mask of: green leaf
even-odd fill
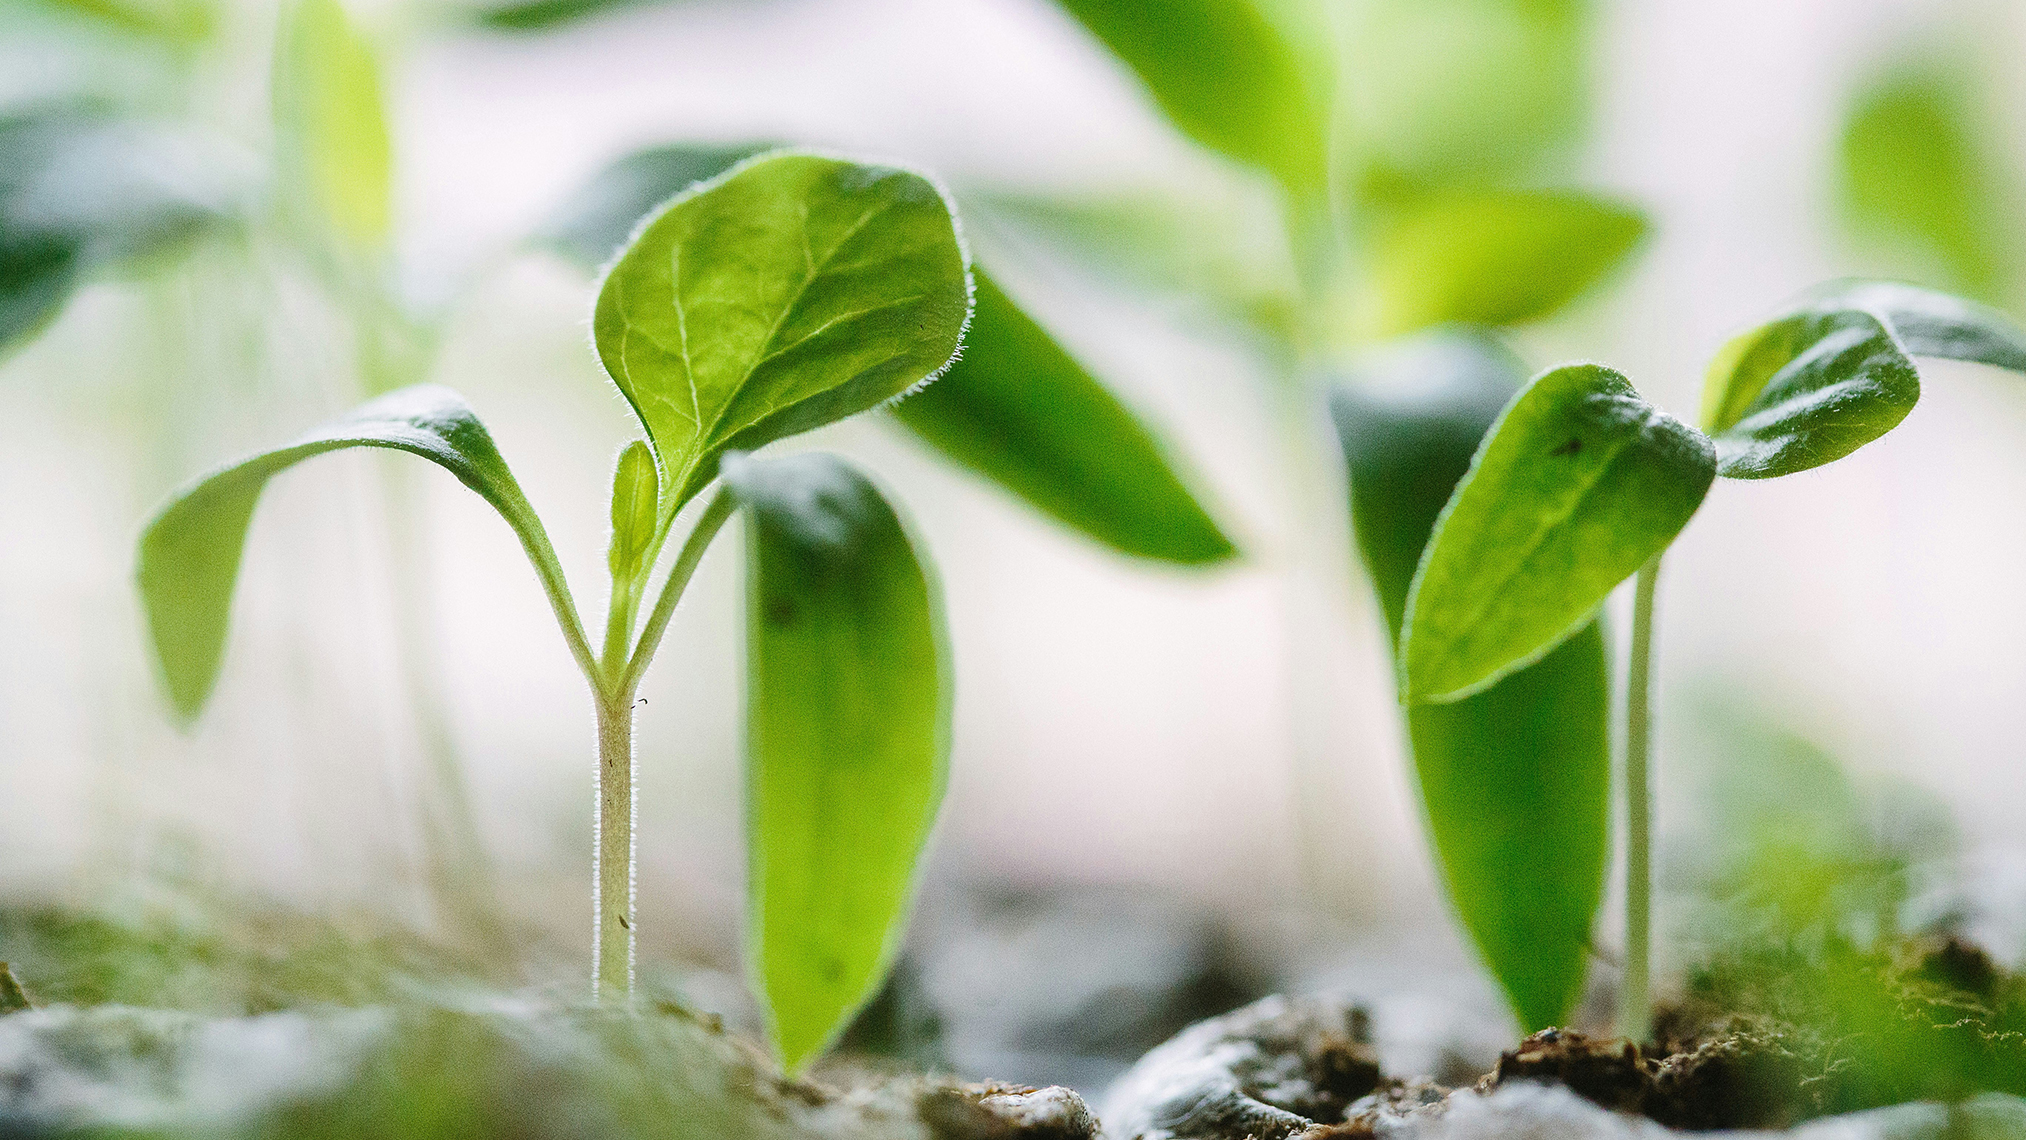
[[[1585,625],[1613,588],[1668,546],[1696,511],[1715,476],[1716,460],[1710,440],[1641,399],[1623,375],[1603,366],[1584,364],[1551,369],[1530,383],[1503,412],[1445,508],[1410,589],[1401,648],[1403,698],[1409,703],[1450,701],[1473,693],[1539,659]]]
[[[615,584],[628,582],[645,567],[641,564],[654,543],[658,519],[658,475],[651,452],[645,443],[637,440],[627,444],[616,463],[610,513],[612,532],[608,555],[608,567]]]
[[[1716,442],[1720,473],[1730,478],[1767,478],[1803,471],[1842,457],[1891,430],[1910,412],[1920,396],[1917,370],[1879,316],[1860,309],[1830,307],[1804,311],[1776,320],[1729,343],[1713,362],[1707,384],[1706,421]]]
[[[1985,299],[2000,299],[2017,276],[2022,250],[2016,220],[2018,194],[2003,165],[1983,140],[1997,138],[1962,76],[1974,70],[1958,59],[1922,61],[1892,69],[1856,97],[1840,139],[1840,201],[1848,227],[1948,286]]]
[[[1189,490],[1152,433],[981,271],[976,274],[975,308],[963,356],[941,380],[895,405],[894,413],[903,424],[957,462],[993,480],[1050,516],[1123,553],[1185,564],[1215,563],[1234,556],[1236,549]]]
[[[955,356],[969,312],[968,264],[949,205],[937,187],[913,172],[808,155],[782,154],[758,159],[683,194],[643,229],[608,273],[595,306],[594,336],[601,359],[645,426],[667,477],[664,514],[680,507],[715,475],[719,456],[728,449],[748,449],[838,420],[896,397],[937,374]]]
[[[535,236],[537,240],[580,264],[596,268],[609,260],[627,241],[641,220],[675,195],[693,184],[713,178],[756,154],[773,148],[773,144],[735,144],[731,145],[673,145],[646,149],[623,157],[601,171],[554,213]]]
[[[1429,184],[1479,184],[1536,175],[1541,164],[1579,137],[1588,104],[1591,6],[1586,0],[1365,0],[1343,6],[1345,141],[1353,170],[1365,181]]]
[[[218,469],[177,492],[148,524],[140,540],[138,583],[159,665],[173,705],[186,721],[200,714],[220,671],[232,596],[248,526],[262,490],[271,477],[307,458],[350,447],[385,448],[408,452],[440,465],[494,506],[516,532],[555,602],[568,602],[555,556],[540,522],[475,413],[456,392],[438,386],[422,385],[395,391],[309,433],[289,445]]]
[[[1626,206],[1574,193],[1454,191],[1417,196],[1382,214],[1371,240],[1365,305],[1368,336],[1385,337],[1444,323],[1470,323],[1495,326],[1521,323],[1547,317],[1578,297],[1626,259],[1648,230],[1643,215]]]
[[[183,244],[232,217],[237,189],[217,148],[185,132],[130,120],[116,119],[78,107],[54,106],[0,118],[0,349],[35,334],[58,313],[74,288],[90,274],[143,261]]]
[[[1944,293],[1895,282],[1854,280],[1841,280],[1824,284],[1811,292],[1808,307],[1820,309],[1848,308],[1865,310],[1883,321],[1909,355],[1936,357],[1983,364],[2026,373],[2026,332],[2006,314],[1987,306]]]
[[[370,40],[349,18],[340,0],[295,0],[282,14],[273,75],[273,99],[279,165],[301,209],[347,248],[372,250],[386,244],[392,225],[392,159],[378,60]]]
[[[1319,194],[1327,176],[1329,102],[1327,67],[1316,45],[1301,42],[1252,0],[1172,0],[1156,5],[1137,0],[1058,0],[1062,5],[1140,78],[1159,107],[1178,128],[1198,142],[1239,161],[1267,169],[1300,198]]]
[[[1609,723],[1610,677],[1601,625],[1593,621],[1542,660],[1452,704],[1412,706],[1405,713],[1425,817],[1451,901],[1526,1030],[1567,1023],[1586,974],[1590,928],[1603,895],[1608,859],[1610,764]],[[1355,536],[1397,647],[1411,580],[1437,518],[1490,426],[1524,377],[1518,361],[1488,337],[1445,332],[1389,349],[1332,392],[1331,409],[1346,454]]]
[[[930,835],[946,783],[951,684],[940,597],[899,518],[870,482],[832,455],[805,454],[768,462],[727,455],[723,471],[748,520],[748,727],[749,955],[777,1049],[791,1074],[819,1054],[879,987],[898,945],[914,890],[915,868]]]
[[[206,39],[217,26],[218,14],[212,5],[202,0],[43,0],[50,6],[79,14],[128,33],[183,44],[193,44]]]

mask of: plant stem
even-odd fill
[[[595,819],[593,989],[596,1000],[623,1004],[631,1000],[635,949],[635,819],[632,691],[599,695],[597,717],[599,761],[597,814]]]
[[[700,515],[679,554],[653,610],[644,624],[640,637],[623,675],[613,679],[630,693],[636,686],[655,653],[681,596],[708,546],[735,509],[736,501],[728,490],[720,488]]]
[[[1637,573],[1626,700],[1626,764],[1627,840],[1626,949],[1619,1021],[1619,1034],[1642,1044],[1650,1033],[1650,976],[1652,904],[1650,759],[1652,739],[1651,702],[1655,599],[1662,554],[1657,554]]]

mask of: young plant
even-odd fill
[[[1845,281],[1824,286],[1786,313],[1726,344],[1709,367],[1700,432],[1643,401],[1623,375],[1595,363],[1562,366],[1536,377],[1500,414],[1441,513],[1409,589],[1399,654],[1402,701],[1414,708],[1460,702],[1543,660],[1591,623],[1602,602],[1625,579],[1637,574],[1625,708],[1627,856],[1626,945],[1619,1032],[1643,1040],[1649,1028],[1651,888],[1651,700],[1654,615],[1662,555],[1695,513],[1716,477],[1759,480],[1791,474],[1835,461],[1894,428],[1920,395],[1915,355],[1965,360],[2026,372],[2026,336],[1996,312],[1950,296],[1899,284]],[[1562,838],[1544,829],[1535,839],[1551,846]]]
[[[764,461],[747,452],[891,401],[934,379],[955,357],[970,310],[969,264],[948,202],[933,183],[909,171],[780,152],[752,160],[672,201],[635,235],[600,287],[593,323],[598,354],[646,432],[619,454],[611,503],[610,590],[602,646],[594,649],[543,525],[472,409],[451,390],[422,384],[392,392],[286,446],[220,469],[179,492],[148,525],[140,541],[139,582],[163,676],[175,709],[187,720],[199,714],[219,675],[233,587],[247,528],[266,481],[304,459],[354,446],[400,450],[437,463],[494,506],[520,540],[594,699],[598,758],[592,986],[598,999],[624,1004],[632,988],[635,943],[633,730],[637,688],[707,547],[735,512],[747,518],[749,954],[777,1048],[791,1072],[818,1054],[878,984],[894,951],[945,782],[950,683],[938,592],[902,522],[870,481],[837,458],[814,454]],[[655,571],[672,542],[678,548],[656,591]]]

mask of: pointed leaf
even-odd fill
[[[655,538],[658,519],[658,475],[651,452],[644,442],[635,440],[623,450],[615,467],[611,509],[612,534],[608,554],[608,567],[615,584],[628,581],[643,568],[642,563]]]
[[[734,144],[730,145],[674,145],[650,148],[625,156],[599,172],[552,215],[537,234],[536,239],[587,268],[601,266],[625,245],[640,221],[686,188],[717,176],[758,153],[773,149],[775,144]]]
[[[1709,374],[1706,416],[1716,443],[1720,473],[1730,478],[1767,478],[1799,472],[1840,458],[1891,430],[1910,412],[1919,397],[1919,378],[1913,364],[1878,316],[1860,309],[1829,307],[1801,312],[1775,321],[1733,341],[1717,356]]]
[[[1939,283],[1987,299],[2001,298],[2020,267],[2021,235],[2014,218],[2018,195],[2000,160],[1984,142],[2002,137],[1991,127],[1963,76],[1974,72],[1973,61],[1937,58],[1895,68],[1858,95],[1844,126],[1839,153],[1841,203],[1849,227],[1937,278]]]
[[[302,207],[346,247],[372,249],[385,244],[392,226],[392,157],[377,57],[369,38],[352,22],[340,0],[296,0],[283,12],[274,68],[273,100],[280,165]]]
[[[1058,0],[1064,7],[1140,78],[1159,107],[1179,129],[1202,145],[1273,173],[1294,193],[1304,197],[1319,192],[1326,179],[1329,94],[1316,46],[1299,42],[1254,0],[1171,0],[1154,6],[1137,0]]]
[[[163,680],[175,707],[185,719],[194,719],[203,708],[220,671],[232,597],[248,525],[268,479],[307,458],[346,448],[367,447],[405,451],[437,463],[494,506],[512,527],[552,592],[561,588],[561,574],[544,530],[482,424],[462,398],[448,388],[426,385],[397,390],[282,447],[219,469],[177,492],[148,524],[140,540],[138,582]]]
[[[1495,326],[1521,323],[1549,316],[1579,296],[1625,260],[1647,231],[1643,215],[1622,205],[1574,193],[1459,191],[1419,196],[1398,207],[1381,221],[1371,242],[1367,333],[1382,338],[1442,323],[1469,323]]]
[[[950,678],[939,595],[901,522],[871,483],[834,456],[806,454],[769,462],[728,455],[723,474],[748,519],[748,717],[749,955],[777,1049],[791,1074],[819,1054],[879,987],[894,956],[912,899],[916,865],[927,842],[946,783]]]
[[[1405,713],[1425,818],[1451,901],[1526,1030],[1565,1023],[1583,989],[1592,923],[1603,895],[1608,857],[1610,766],[1609,721],[1610,677],[1600,623],[1592,622],[1542,660],[1452,704],[1412,706]],[[1524,378],[1518,362],[1498,344],[1478,336],[1448,332],[1393,349],[1360,369],[1359,384],[1335,389],[1331,409],[1346,455],[1356,538],[1397,646],[1410,582],[1435,522],[1494,419]]]
[[[914,172],[807,155],[778,154],[753,161],[683,194],[643,229],[607,275],[597,300],[593,333],[603,363],[644,424],[668,478],[663,512],[675,510],[715,476],[719,456],[729,448],[747,449],[869,409],[936,375],[954,357],[969,313],[968,265],[949,205],[937,187]]]
[[[1401,649],[1403,698],[1409,702],[1447,701],[1468,695],[1541,658],[1582,627],[1616,586],[1669,544],[1697,510],[1716,473],[1711,441],[1642,400],[1622,375],[1604,366],[1583,364],[1552,369],[1531,382],[1502,413],[1440,517],[1411,588]]]
[[[959,463],[995,481],[1044,512],[1123,553],[1185,564],[1217,562],[1235,555],[1235,548],[1188,489],[1152,433],[981,271],[975,274],[976,305],[963,356],[938,382],[895,405],[894,413],[904,425]]]

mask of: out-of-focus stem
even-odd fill
[[[1651,887],[1651,831],[1652,801],[1650,781],[1652,660],[1654,645],[1654,611],[1661,556],[1657,554],[1639,571],[1636,581],[1626,701],[1626,754],[1625,779],[1627,818],[1626,954],[1619,1014],[1619,1035],[1644,1043],[1650,1033]]]

